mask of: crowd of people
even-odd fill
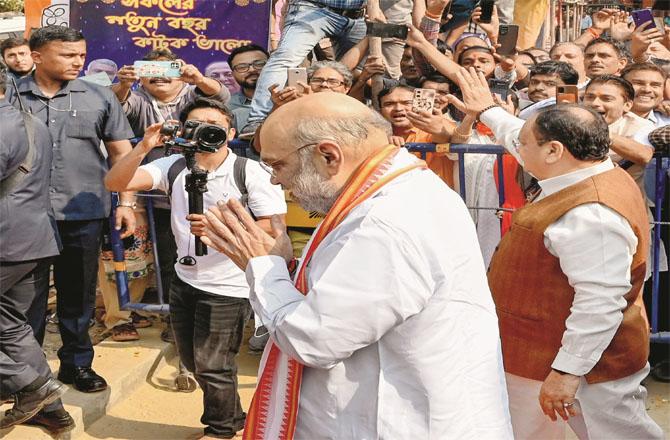
[[[202,70],[165,48],[149,51],[142,60],[177,62],[179,78],[141,76],[134,66],[100,58],[86,65],[86,38],[74,28],[51,26],[32,30],[28,40],[12,38],[0,42],[0,234],[0,398],[14,403],[0,419],[0,429],[27,422],[60,434],[75,425],[60,399],[67,384],[86,394],[106,390],[106,380],[93,370],[94,348],[89,335],[99,289],[105,312],[101,319],[115,342],[139,340],[137,328],[152,325],[150,317],[120,309],[114,279],[115,263],[103,237],[117,232],[124,240],[131,301],[139,302],[152,285],[152,266],[160,267],[162,292],[169,307],[163,339],[175,343],[182,363],[203,390],[204,438],[290,439],[427,438],[564,438],[568,426],[580,438],[664,438],[662,430],[646,413],[643,380],[649,373],[649,326],[642,295],[655,256],[667,271],[667,251],[652,255],[654,164],[670,137],[670,27],[661,20],[636,24],[626,10],[596,9],[576,39],[535,48],[542,31],[543,1],[497,1],[489,19],[483,6],[454,0],[290,0],[278,11],[271,52],[260,41],[233,49],[223,67],[214,62]],[[248,346],[262,355],[256,394],[250,408],[243,408],[237,390],[237,358],[249,318],[256,328]],[[506,152],[501,163],[489,154],[467,154],[460,174],[457,155],[437,150],[420,158],[403,147],[412,143],[502,145]],[[54,378],[43,352],[51,278],[56,290],[56,319],[61,339],[58,374]],[[164,128],[172,123],[223,134],[217,142],[175,139]],[[406,26],[407,39],[366,36],[366,21]],[[514,54],[501,54],[500,29],[520,28]],[[193,213],[191,197],[197,173],[204,177],[203,214]],[[153,255],[144,200],[137,192],[151,196],[157,253]],[[425,90],[435,97],[427,111],[415,103]],[[104,71],[111,79],[108,87],[86,79]],[[305,67],[306,78],[291,83],[289,70]],[[498,166],[503,168],[505,199],[499,204]],[[249,141],[245,149],[227,147],[235,139]],[[178,150],[166,157],[166,141]],[[227,83],[223,71],[230,71],[235,84]],[[110,191],[119,194],[114,207]],[[111,214],[116,232],[107,226]]]

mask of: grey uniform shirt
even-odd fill
[[[50,194],[56,220],[86,220],[101,219],[109,216],[111,207],[110,193],[104,187],[103,180],[109,169],[102,142],[131,139],[134,135],[116,97],[109,88],[78,80],[66,81],[60,90],[50,99],[40,90],[32,75],[18,81],[18,88],[23,102],[34,116],[46,124],[53,139],[52,145],[53,153]],[[13,90],[9,89],[8,99],[15,107],[19,105]]]
[[[0,199],[0,262],[17,262],[33,260],[58,255],[60,246],[49,198],[49,179],[52,156],[51,146],[52,142],[49,130],[42,124],[35,120],[35,156],[31,170],[11,191],[7,196]],[[13,108],[6,100],[0,99],[0,180],[4,180],[13,175],[28,154],[28,138],[23,118],[19,111]]]

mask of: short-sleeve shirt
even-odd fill
[[[22,101],[29,111],[47,126],[51,135],[53,153],[50,194],[56,220],[86,220],[101,219],[109,216],[111,208],[111,200],[109,192],[105,189],[103,180],[109,169],[103,142],[131,139],[133,134],[117,98],[109,88],[93,84],[77,79],[65,82],[60,90],[51,98],[44,95],[35,81],[32,74],[18,81],[18,88]],[[16,107],[20,107],[13,90],[9,89],[8,100]]]
[[[192,256],[198,263],[193,266],[187,266],[176,262],[175,270],[180,279],[191,286],[209,293],[233,297],[248,298],[249,288],[244,272],[235,265],[227,256],[209,248],[206,256],[195,256],[194,237],[190,232],[190,225],[186,218],[188,214],[188,195],[184,188],[185,176],[190,172],[185,169],[175,177],[172,187],[171,200],[172,211],[171,222],[177,246],[178,260],[187,255]],[[283,192],[279,186],[270,184],[270,174],[263,170],[258,162],[246,160],[246,186],[248,194],[248,207],[256,217],[264,217],[276,214],[285,214],[287,209]],[[204,211],[221,200],[226,201],[232,198],[240,199],[241,193],[234,181],[234,163],[237,156],[231,150],[221,165],[213,172],[208,174],[207,192],[202,195]],[[139,167],[151,174],[153,181],[152,189],[157,189],[167,192],[169,188],[168,172],[173,163],[180,159],[181,155],[168,156]]]
[[[59,253],[59,242],[49,198],[49,177],[51,165],[51,137],[46,127],[38,121],[34,121],[34,144],[35,154],[31,169],[10,191],[8,195],[0,199],[0,262],[21,262],[54,256]],[[0,99],[0,180],[5,180],[13,175],[25,159],[28,152],[28,136],[22,115],[5,100]]]

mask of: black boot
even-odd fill
[[[40,411],[33,417],[29,420],[25,422],[25,424],[43,427],[53,434],[60,434],[72,430],[75,426],[75,422],[68,412],[61,408],[55,411],[45,412],[44,410]]]
[[[22,423],[31,418],[36,414],[45,406],[53,402],[65,393],[65,388],[61,382],[52,378],[47,379],[41,378],[40,381],[44,381],[42,385],[38,387],[31,387],[30,385],[19,391],[15,395],[15,405],[10,409],[5,411],[4,417],[0,421],[0,428],[7,428]]]

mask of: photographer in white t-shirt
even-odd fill
[[[161,124],[155,124],[146,129],[144,139],[127,155],[112,167],[105,179],[106,187],[113,191],[137,191],[159,189],[170,194],[172,213],[172,228],[177,243],[178,259],[175,268],[177,276],[170,287],[170,316],[181,361],[195,376],[204,393],[204,413],[201,420],[206,426],[203,438],[229,438],[244,427],[245,417],[237,391],[237,368],[235,357],[240,347],[245,321],[250,313],[248,298],[249,288],[245,275],[228,257],[210,248],[205,256],[195,256],[195,237],[191,234],[188,216],[188,195],[184,186],[189,169],[175,169],[177,161],[184,162],[180,154],[172,155],[141,166],[141,162],[152,149],[163,144],[164,138],[160,133]],[[195,153],[197,167],[207,170],[207,191],[203,195],[204,211],[218,202],[247,195],[247,206],[261,227],[268,232],[272,231],[270,219],[272,215],[287,213],[284,195],[279,186],[270,184],[270,176],[256,161],[246,160],[243,165],[245,173],[243,184],[247,191],[238,187],[235,166],[237,156],[224,144],[215,153]],[[230,111],[221,102],[199,97],[182,112],[180,121],[193,120],[218,126],[228,131],[228,140],[233,139],[235,134]]]

